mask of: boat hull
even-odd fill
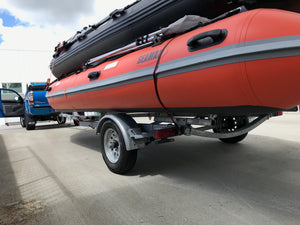
[[[160,112],[164,111],[162,104],[167,108],[168,112],[178,115],[206,115],[210,114],[251,115],[259,115],[292,108],[300,103],[300,92],[299,88],[300,78],[300,31],[294,27],[300,27],[300,14],[280,10],[258,9],[242,13],[184,34],[154,47],[149,47],[126,55],[116,60],[104,63],[96,67],[53,83],[47,95],[50,105],[57,110],[64,111],[134,112]],[[191,50],[187,44],[191,38],[216,30],[226,32],[226,37],[221,41],[198,50]],[[89,74],[99,71],[100,77],[94,81],[88,78]],[[154,72],[160,53],[161,57],[156,72]],[[152,75],[157,78],[156,85]]]

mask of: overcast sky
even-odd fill
[[[42,81],[51,74],[48,67],[56,44],[67,39],[73,35],[76,31],[81,29],[87,25],[96,23],[106,16],[112,11],[123,7],[135,1],[133,0],[111,0],[107,1],[99,0],[0,0],[0,83],[5,82],[13,82],[22,77],[26,77],[26,82],[35,81],[38,79]]]

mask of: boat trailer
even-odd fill
[[[226,143],[236,143],[241,141],[246,137],[249,132],[273,116],[278,116],[281,114],[269,114],[257,116],[228,116],[212,115],[205,117],[187,117],[181,116],[175,117],[171,117],[159,114],[140,113],[134,114],[127,114],[123,113],[113,114],[98,113],[92,114],[91,113],[87,116],[82,113],[73,113],[73,115],[68,117],[74,120],[75,125],[87,126],[93,128],[100,137],[101,149],[103,158],[106,164],[111,171],[118,174],[125,174],[134,167],[137,157],[137,150],[141,149],[152,143],[159,144],[167,143],[175,141],[174,137],[182,135],[191,136],[197,136],[209,138],[216,138]],[[149,121],[147,124],[147,116]]]

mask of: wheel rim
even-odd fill
[[[234,117],[230,117],[232,118],[223,118],[223,123],[227,124],[226,129],[225,127],[225,131],[229,132],[233,132],[238,129],[239,124],[236,118]]]
[[[218,132],[234,132],[238,129],[244,126],[248,123],[246,117],[221,117],[223,118],[219,118],[219,122],[216,123],[221,124],[219,128],[215,130]]]
[[[121,149],[119,136],[117,132],[114,129],[110,128],[108,129],[107,129],[104,135],[104,145],[105,153],[108,159],[111,163],[115,163],[119,160],[120,156],[120,153]]]
[[[22,127],[26,126],[25,125],[25,123],[24,118],[20,117],[20,122]]]

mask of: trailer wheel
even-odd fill
[[[137,156],[137,150],[126,151],[126,148],[123,136],[118,126],[112,121],[108,120],[102,125],[100,133],[100,143],[103,158],[108,168],[113,172],[119,174],[124,174],[133,168],[136,162]]]
[[[217,119],[217,123],[219,124],[219,128],[215,129],[214,130],[215,133],[228,132],[233,132],[242,127],[247,125],[249,122],[249,121],[248,117],[244,116],[238,116],[236,117],[222,117]],[[235,137],[229,138],[222,138],[218,139],[225,143],[228,143],[232,144],[237,143],[245,139],[248,134],[249,133],[246,133]]]
[[[239,136],[238,136],[230,138],[220,138],[221,141],[225,143],[234,144],[239,142],[246,138],[246,136],[249,134],[247,133]]]

